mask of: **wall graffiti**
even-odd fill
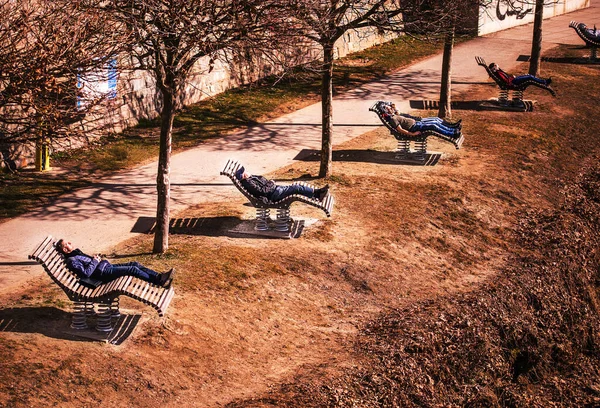
[[[507,17],[515,16],[517,20],[523,19],[525,16],[533,11],[532,7],[525,9],[523,1],[508,0],[497,0],[496,15],[499,20],[502,21]]]

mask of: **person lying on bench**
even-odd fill
[[[511,75],[500,69],[496,63],[491,63],[489,66],[490,71],[494,72],[497,75],[509,86],[515,86],[517,87],[525,81],[530,80],[542,85],[549,86],[552,82],[552,78],[544,79],[533,76],[535,75],[527,74],[517,76]]]
[[[394,103],[390,103],[385,106],[385,113],[392,115],[399,115],[404,117],[413,119],[418,122],[419,121],[427,123],[433,123],[440,124],[447,127],[458,129],[462,129],[462,118],[455,122],[450,122],[445,120],[438,117],[431,117],[423,118],[405,113],[400,113],[398,112]]]
[[[93,257],[84,253],[79,249],[74,248],[71,242],[60,239],[55,245],[57,251],[63,255],[68,269],[81,278],[90,278],[102,281],[104,283],[108,282],[123,276],[134,276],[152,284],[164,287],[170,287],[174,277],[174,269],[164,273],[159,273],[145,267],[137,262],[131,262],[120,264],[112,264],[106,260],[102,260],[99,254]]]
[[[258,175],[251,175],[246,172],[243,166],[236,171],[235,175],[245,189],[253,195],[257,197],[263,197],[272,202],[277,202],[291,195],[297,194],[302,195],[308,198],[315,198],[322,202],[326,198],[329,188],[329,184],[322,188],[314,189],[311,187],[298,184],[286,185],[277,185],[273,180],[269,180],[262,176]]]
[[[390,105],[384,116],[399,133],[412,137],[419,136],[424,131],[431,131],[439,133],[447,137],[456,138],[460,137],[461,133],[461,126],[459,122],[457,125],[445,124],[443,120],[435,117],[419,119],[410,115],[397,113]]]

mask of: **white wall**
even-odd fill
[[[159,100],[152,76],[146,72],[137,71],[129,73],[122,73],[119,79],[119,105],[108,115],[115,124],[114,131],[119,132],[125,128],[137,124],[140,119],[151,119],[157,117],[159,113]],[[232,72],[232,67],[226,63],[219,60],[215,60],[212,70],[209,65],[209,58],[205,57],[198,61],[190,76],[183,100],[185,105],[189,105],[218,94],[240,85],[239,81]],[[374,30],[363,30],[359,32],[351,31],[343,35],[335,44],[335,57],[339,58],[344,56],[390,40],[393,36],[386,36],[380,35]],[[272,67],[264,66],[257,69],[265,75],[272,73]],[[319,55],[319,50],[307,49],[305,55],[309,56]]]
[[[535,0],[489,0],[487,6],[480,9],[479,24],[478,34],[482,35],[533,22],[534,18]],[[558,0],[558,2],[549,4],[544,8],[544,18],[548,18],[559,15],[590,6],[590,0]]]

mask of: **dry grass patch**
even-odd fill
[[[466,141],[459,152],[443,142],[431,141],[430,148],[446,154],[436,167],[423,167],[383,163],[334,161],[334,176],[327,180],[337,201],[332,219],[323,219],[322,212],[296,204],[292,208],[293,216],[322,219],[305,230],[301,238],[289,241],[231,236],[227,227],[252,216],[252,208],[243,206],[243,197],[227,203],[206,203],[173,216],[177,218],[203,218],[206,228],[182,230],[171,236],[169,253],[160,257],[149,255],[153,236],[141,235],[124,243],[114,251],[160,269],[173,265],[180,271],[175,283],[177,295],[166,318],[161,320],[136,302],[125,301],[128,308],[147,311],[147,318],[126,343],[117,348],[61,337],[48,328],[66,320],[66,306],[55,302],[63,295],[51,292],[49,281],[41,279],[19,293],[2,299],[6,309],[19,309],[23,330],[4,331],[0,337],[0,358],[7,375],[0,377],[0,404],[12,406],[49,405],[103,405],[264,406],[315,406],[365,400],[365,406],[376,405],[380,394],[390,398],[409,382],[416,387],[427,379],[426,360],[439,350],[442,333],[447,350],[468,350],[478,357],[459,365],[452,355],[436,367],[436,374],[460,382],[464,373],[474,372],[488,351],[498,364],[529,363],[516,342],[511,349],[487,348],[472,335],[480,328],[494,332],[487,324],[497,311],[508,322],[530,303],[517,303],[465,321],[468,308],[484,298],[483,309],[499,304],[486,283],[494,282],[509,265],[540,250],[529,241],[515,239],[519,223],[528,210],[558,209],[561,199],[558,189],[572,180],[583,160],[598,148],[596,108],[579,95],[583,87],[598,95],[600,84],[585,75],[589,67],[548,65],[560,96],[556,99],[532,92],[538,102],[534,113],[455,111],[455,116],[463,118]],[[335,148],[360,150],[367,159],[374,149],[393,150],[396,141],[380,128]],[[295,162],[271,175],[288,181],[317,171],[318,162]],[[416,405],[449,395],[447,390],[429,386],[412,400]],[[511,299],[529,299],[519,291],[534,279],[512,286]],[[442,310],[445,321],[458,322],[470,337],[451,337],[459,331],[439,317]],[[494,90],[483,86],[474,93],[482,100],[496,95]],[[55,320],[45,328],[38,323],[40,315],[49,313]],[[556,374],[566,381],[562,389],[578,390],[565,373]],[[477,394],[480,402],[488,394],[491,402],[499,388]],[[410,353],[410,364],[400,366],[402,353]],[[458,305],[461,292],[471,302]],[[517,337],[525,325],[509,332]],[[391,310],[402,310],[401,316],[387,314]],[[45,296],[54,299],[46,309]],[[572,393],[555,394],[567,400]],[[537,388],[524,386],[532,395]],[[493,370],[483,373],[493,380]],[[527,373],[527,381],[539,381]],[[439,405],[452,405],[441,398]],[[518,272],[527,274],[527,264]]]

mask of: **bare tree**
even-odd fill
[[[261,0],[105,0],[100,9],[107,18],[127,28],[134,38],[130,53],[135,68],[150,72],[154,76],[161,100],[160,145],[157,178],[157,199],[156,228],[153,253],[164,253],[168,248],[170,209],[170,164],[173,122],[176,111],[182,104],[182,96],[192,69],[197,61],[203,57],[220,58],[225,52],[238,48],[248,48],[248,42],[254,38],[262,38],[271,31],[273,23],[267,16],[277,2]]]
[[[431,12],[437,16],[433,20],[433,30],[444,35],[444,45],[441,72],[441,83],[438,115],[441,119],[452,116],[451,107],[452,71],[452,57],[455,39],[457,33],[469,35],[473,33],[476,29],[477,14],[480,4],[480,0],[458,0],[451,2],[441,2],[432,7]]]
[[[322,110],[322,138],[321,157],[319,177],[328,177],[331,173],[332,152],[333,114],[332,104],[333,92],[334,47],[337,40],[348,31],[369,27],[392,30],[400,30],[401,26],[396,18],[402,13],[401,1],[377,0],[288,0],[287,4],[291,11],[290,16],[298,22],[296,34],[319,45],[322,51],[322,84],[321,88]]]
[[[1,0],[0,13],[4,16],[0,21],[0,144],[4,150],[8,146],[42,141],[55,143],[78,134],[81,127],[73,124],[88,120],[86,114],[104,98],[99,93],[77,107],[77,76],[102,68],[121,48],[123,40],[117,33],[106,30],[105,22],[97,15],[87,12],[77,1],[57,0]]]
[[[530,63],[529,70],[529,74],[537,76],[539,72],[539,69],[541,61],[542,35],[543,13],[544,6],[546,2],[543,0],[535,0],[534,22],[533,27],[532,45]]]

